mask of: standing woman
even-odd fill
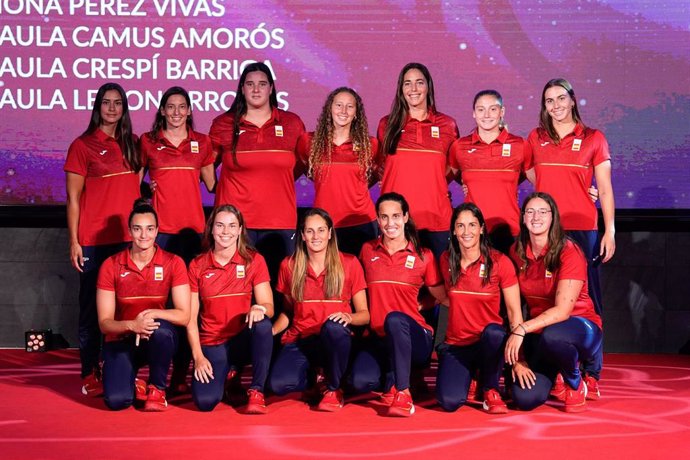
[[[562,225],[570,237],[578,243],[583,250],[587,263],[589,291],[597,312],[600,316],[603,310],[598,268],[599,263],[609,261],[615,253],[615,208],[611,177],[611,163],[608,143],[602,132],[584,125],[580,116],[573,87],[567,80],[559,78],[548,81],[542,92],[540,120],[539,127],[530,133],[525,150],[525,165],[527,177],[534,183],[536,191],[549,193],[555,199],[562,214]],[[600,354],[584,364],[590,399],[599,399],[598,384],[603,358]],[[588,190],[594,177],[596,181],[605,229],[600,242],[598,242],[598,216],[596,207],[589,197]]]
[[[332,412],[340,410],[345,402],[341,388],[342,378],[348,366],[352,341],[352,333],[349,326],[360,326],[368,324],[369,318],[365,289],[366,285],[362,268],[356,257],[338,251],[337,239],[333,229],[333,222],[328,213],[321,209],[311,207],[301,219],[297,232],[299,239],[293,256],[287,258],[281,263],[277,289],[285,298],[285,311],[279,316],[274,325],[276,335],[287,328],[281,339],[283,345],[274,364],[270,379],[270,387],[276,394],[281,395],[295,391],[302,391],[307,388],[309,370],[313,374],[317,366],[324,368],[326,380],[326,387],[317,406],[318,410]]]
[[[448,411],[455,411],[466,402],[471,379],[479,369],[480,383],[484,398],[483,409],[492,414],[507,413],[507,408],[498,390],[500,376],[504,363],[503,357],[506,334],[500,312],[501,295],[505,301],[511,330],[522,322],[522,316],[519,286],[512,261],[505,255],[490,247],[484,218],[479,208],[473,203],[465,203],[454,209],[450,230],[452,234],[450,248],[441,256],[440,265],[449,298],[449,323],[444,343],[438,347],[439,355],[439,365],[437,381],[437,398],[441,407]],[[507,351],[513,359],[517,359],[517,348]]]
[[[144,200],[137,200],[129,218],[129,229],[132,240],[131,247],[109,258],[103,263],[98,276],[97,294],[98,320],[101,331],[105,335],[103,379],[104,398],[107,406],[113,410],[125,409],[133,404],[134,400],[144,401],[144,410],[156,412],[166,410],[168,406],[165,396],[166,381],[171,361],[177,345],[177,334],[174,326],[184,326],[189,322],[190,293],[186,267],[181,258],[158,247],[155,242],[158,231],[158,219],[154,208]],[[148,386],[136,378],[139,368],[145,364],[149,364],[149,379]],[[174,308],[166,310],[166,301],[171,293]]]
[[[580,412],[585,410],[588,387],[580,372],[579,361],[591,360],[602,348],[602,323],[588,294],[586,262],[580,247],[566,236],[561,224],[559,211],[553,198],[547,193],[535,192],[526,198],[522,208],[521,230],[517,241],[510,255],[517,267],[521,295],[526,299],[530,319],[513,327],[506,346],[506,361],[513,366],[512,396],[517,406],[524,410],[530,410],[544,403],[548,397],[558,372],[563,376],[566,388],[564,398],[566,412]],[[516,352],[524,343],[524,360],[518,360]]]
[[[433,297],[444,304],[447,300],[442,278],[432,252],[420,246],[415,226],[411,217],[409,205],[403,196],[392,191],[380,196],[376,203],[377,215],[381,236],[363,246],[360,256],[365,272],[369,296],[372,336],[355,359],[352,372],[353,386],[357,392],[365,392],[381,389],[386,393],[381,398],[389,405],[387,415],[408,417],[414,414],[415,409],[410,391],[410,375],[412,366],[423,366],[428,364],[433,350],[434,336],[432,327],[426,322],[420,311],[422,307],[418,299],[421,287],[426,286]]]
[[[295,180],[302,172],[296,153],[297,139],[305,131],[304,124],[296,114],[277,109],[277,97],[271,70],[263,63],[258,62],[247,65],[240,78],[235,100],[228,111],[213,120],[210,135],[217,153],[216,164],[222,163],[215,204],[232,203],[243,211],[249,237],[259,252],[265,257],[272,279],[276,279],[278,266],[284,257],[292,252],[294,232],[297,222]]]
[[[160,217],[161,222],[157,242],[162,248],[178,255],[188,264],[200,251],[201,234],[204,230],[205,221],[199,185],[200,177],[209,192],[213,191],[215,184],[214,158],[212,145],[208,136],[194,131],[191,103],[188,93],[185,89],[176,86],[168,89],[163,95],[150,132],[140,138],[140,147],[143,167],[147,169],[155,188],[153,192],[153,205]]]
[[[194,379],[192,383],[192,393],[195,404],[201,411],[210,411],[221,401],[228,373],[232,367],[238,368],[248,363],[252,363],[253,377],[248,393],[248,405],[245,412],[249,414],[263,414],[267,412],[264,394],[264,386],[268,375],[273,343],[270,319],[273,315],[273,299],[270,284],[270,279],[264,258],[249,244],[242,214],[233,205],[222,205],[213,209],[206,227],[205,242],[211,250],[199,256],[190,264],[189,271],[191,291],[191,317],[187,330],[194,360]]]
[[[381,189],[381,193],[395,192],[405,196],[409,201],[419,233],[421,245],[430,249],[437,259],[448,246],[448,225],[452,211],[448,190],[448,181],[450,174],[448,155],[451,144],[458,136],[458,128],[452,118],[436,110],[433,80],[427,68],[420,63],[409,63],[403,67],[399,75],[396,94],[390,114],[381,119],[378,128],[378,137],[385,160]]]
[[[473,101],[473,117],[477,125],[472,133],[453,142],[450,153],[450,163],[454,177],[461,171],[461,182],[466,188],[465,203],[475,203],[481,210],[486,219],[486,224],[489,238],[493,246],[506,255],[519,231],[520,212],[518,206],[518,185],[523,168],[523,154],[524,142],[523,138],[509,133],[504,124],[505,109],[502,97],[497,90],[483,90],[476,94]]]
[[[99,363],[101,344],[101,334],[99,330],[96,305],[96,287],[98,270],[103,261],[123,248],[126,242],[131,241],[127,223],[127,217],[133,203],[140,195],[140,162],[129,114],[126,94],[122,87],[115,83],[106,83],[98,89],[88,127],[85,132],[70,145],[65,163],[67,198],[67,221],[70,240],[70,260],[73,266],[80,274],[79,306],[79,343],[81,366],[82,394],[95,396],[102,393],[101,373]]]
[[[314,180],[315,190],[314,206],[327,210],[333,219],[341,251],[357,255],[366,241],[376,238],[377,234],[376,215],[368,188],[376,181],[378,141],[368,135],[368,125],[363,103],[361,98],[352,88],[340,87],[331,92],[327,98],[317,123],[315,132],[302,134],[298,144],[298,154],[307,167],[307,176]]]
[[[188,93],[185,89],[176,86],[168,89],[163,95],[151,131],[140,138],[140,147],[143,167],[148,169],[153,189],[153,205],[160,217],[161,222],[157,242],[164,249],[180,256],[187,265],[201,250],[201,234],[204,229],[205,220],[199,184],[200,177],[209,191],[213,191],[216,182],[212,144],[208,136],[194,131],[191,103]],[[182,327],[178,332],[180,337],[178,350],[174,359],[171,387],[173,393],[182,393],[187,391],[186,377],[191,357],[191,351],[186,338],[186,332]]]

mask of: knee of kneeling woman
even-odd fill
[[[441,393],[437,393],[437,401],[442,408],[444,410],[448,412],[454,412],[458,410],[462,406],[466,403],[466,398],[453,398],[448,396]]]
[[[485,340],[487,339],[493,341],[502,341],[505,337],[506,333],[504,328],[501,325],[492,323],[487,325],[483,330],[481,334],[481,338]]]
[[[399,330],[402,325],[406,323],[406,318],[410,318],[406,314],[398,311],[394,311],[387,314],[384,321],[384,329],[387,334],[391,331]]]
[[[326,320],[323,324],[321,328],[320,333],[323,337],[324,334],[329,336],[344,335],[349,335],[349,331],[341,324],[331,320]]]
[[[544,404],[548,396],[548,393],[545,398],[534,389],[521,389],[518,384],[514,384],[512,390],[512,395],[513,401],[517,408],[524,411],[532,410]]]
[[[261,334],[266,333],[272,334],[272,329],[271,331],[272,325],[270,320],[268,317],[263,317],[265,318],[260,321],[252,323],[252,332]]]
[[[193,399],[196,406],[200,411],[204,412],[208,412],[213,410],[220,402],[220,398],[210,395],[202,395],[193,393]]]
[[[159,328],[154,331],[150,338],[151,341],[174,341],[176,338],[176,332],[173,326],[168,322],[164,320],[159,319],[155,320],[160,323]]]
[[[104,394],[104,401],[107,407],[112,410],[116,411],[126,409],[132,406],[134,400],[133,395],[117,394]]]

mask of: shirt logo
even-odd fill
[[[434,138],[440,138],[440,132],[439,127],[435,126],[432,126],[431,129],[431,137]]]
[[[381,258],[378,256],[376,256],[371,258],[371,262],[373,262]]]
[[[415,257],[410,255],[408,255],[406,260],[405,265],[406,268],[410,269],[414,268],[415,261]]]
[[[107,150],[104,150],[98,153],[102,156],[106,154],[107,152]]]
[[[540,144],[542,148],[543,147],[544,147],[550,143],[551,142],[546,141],[548,142],[544,142]]]
[[[155,266],[154,269],[154,280],[157,281],[162,281],[163,279],[163,267],[161,266]]]
[[[239,279],[243,279],[245,276],[245,266],[243,265],[237,265],[236,272],[236,278]]]
[[[474,148],[472,149],[470,149],[466,152],[471,153],[472,153],[476,151],[478,149]]]
[[[482,263],[480,266],[479,275],[480,278],[485,278],[486,276],[486,271],[485,264]]]
[[[213,273],[209,273],[205,275],[205,278],[208,279],[215,275],[215,273],[211,272]]]
[[[511,153],[511,144],[503,144],[502,149],[502,157],[510,157]]]
[[[283,137],[283,127],[279,125],[276,125],[275,128],[275,136],[278,137]]]
[[[159,146],[158,148],[157,146],[157,151],[160,151],[168,147],[164,146]]]
[[[191,149],[191,153],[195,153],[193,154],[199,153],[199,143],[196,141],[191,141],[190,145]]]
[[[553,276],[552,272],[548,271],[550,270],[545,270],[545,278],[552,278]]]
[[[577,152],[581,150],[582,139],[574,139],[573,142],[572,147],[572,151]]]
[[[131,272],[128,271],[124,272],[120,274],[121,278],[124,278],[130,274],[130,273]]]
[[[246,132],[246,130],[241,130],[238,132],[238,136]]]

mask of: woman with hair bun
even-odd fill
[[[120,410],[131,406],[135,400],[143,402],[143,411],[157,412],[167,410],[168,404],[165,395],[166,381],[172,358],[177,346],[177,334],[174,326],[185,326],[189,322],[190,310],[190,293],[186,267],[181,258],[158,247],[155,242],[158,231],[158,220],[156,212],[147,200],[137,200],[129,216],[129,230],[132,241],[131,247],[107,259],[99,271],[97,289],[98,320],[101,332],[105,335],[103,381],[105,403],[111,410]],[[149,380],[147,384],[136,378],[139,368],[145,364],[149,365]],[[166,310],[166,300],[172,296],[173,308]]]

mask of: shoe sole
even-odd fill
[[[245,414],[250,415],[264,415],[268,413],[268,409],[265,407],[257,407],[259,406],[250,407],[248,406],[245,410]]]
[[[489,414],[507,414],[509,409],[505,406],[492,406],[494,407],[489,406],[485,403],[483,403],[483,410]]]
[[[408,411],[403,409],[397,408],[393,408],[391,407],[388,411],[387,415],[393,417],[408,417],[412,416],[415,412],[415,408],[413,405],[412,408]]]
[[[148,406],[148,405],[143,408],[144,413],[145,412],[164,412],[168,410],[170,406],[162,406],[158,405],[154,406]]]
[[[343,406],[341,405],[337,405],[327,404],[323,405],[319,404],[316,408],[318,411],[327,412],[337,412],[341,410]]]

